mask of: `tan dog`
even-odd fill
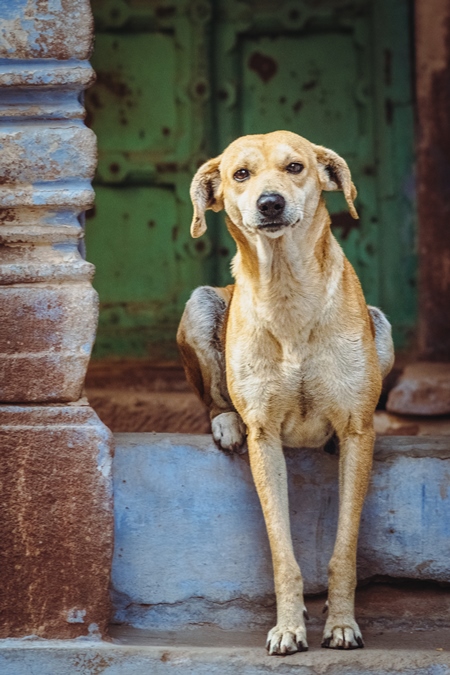
[[[380,393],[382,378],[392,368],[393,352],[390,325],[379,309],[367,307],[357,276],[331,232],[329,215],[321,191],[342,189],[352,217],[358,218],[353,202],[357,194],[346,162],[333,151],[313,144],[291,132],[281,131],[263,135],[244,136],[231,144],[222,155],[205,163],[194,177],[190,191],[195,211],[190,233],[196,238],[206,232],[205,209],[226,210],[228,227],[238,249],[232,264],[235,285],[224,288],[201,287],[195,290],[187,304],[177,336],[188,378],[210,411],[214,439],[223,450],[238,451],[244,445],[246,432],[251,469],[264,514],[272,555],[277,603],[277,624],[268,634],[267,646],[270,654],[286,654],[307,649],[302,575],[293,553],[289,521],[286,469],[282,446],[321,448],[333,437],[338,439],[340,448],[339,470],[340,504],[336,543],[329,567],[328,613],[322,646],[347,649],[363,646],[361,633],[354,617],[354,595],[356,583],[356,553],[360,517],[371,470],[374,438],[373,415]]]

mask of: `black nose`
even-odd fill
[[[279,217],[283,212],[285,205],[285,200],[282,195],[275,193],[266,193],[261,195],[257,201],[257,205],[258,209],[263,216],[267,218]]]

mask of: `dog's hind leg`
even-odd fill
[[[194,291],[186,305],[177,334],[177,339],[187,379],[209,410],[213,437],[220,448],[229,451],[239,451],[244,444],[246,433],[245,425],[231,403],[226,382],[223,329],[227,310],[232,294],[232,287],[217,289],[203,285]]]
[[[371,318],[375,334],[375,343],[382,376],[383,378],[391,371],[394,361],[394,346],[391,333],[391,325],[381,310],[373,306],[368,306],[369,313]]]

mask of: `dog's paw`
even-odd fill
[[[219,415],[212,419],[211,424],[213,438],[217,445],[222,449],[229,452],[235,452],[240,453],[245,452],[246,427],[237,412],[227,412]]]
[[[330,616],[326,623],[323,636],[322,647],[338,649],[353,649],[365,647],[364,645],[361,632],[356,622],[352,619],[345,621],[334,621]]]
[[[308,650],[308,645],[306,637],[306,630],[304,625],[300,625],[296,627],[290,626],[281,626],[277,625],[269,631],[266,644],[266,648],[270,655],[286,655]]]

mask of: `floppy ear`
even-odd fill
[[[219,156],[206,162],[199,168],[192,181],[190,189],[190,194],[194,210],[193,219],[191,225],[191,234],[194,239],[204,234],[207,228],[205,216],[205,211],[210,209],[217,212],[224,209],[219,168],[221,156]]]
[[[344,194],[351,216],[356,219],[360,218],[353,203],[357,195],[357,191],[351,179],[349,167],[343,158],[333,151],[321,146],[313,145],[317,159],[319,176],[321,184],[323,190],[328,191],[342,190]]]

